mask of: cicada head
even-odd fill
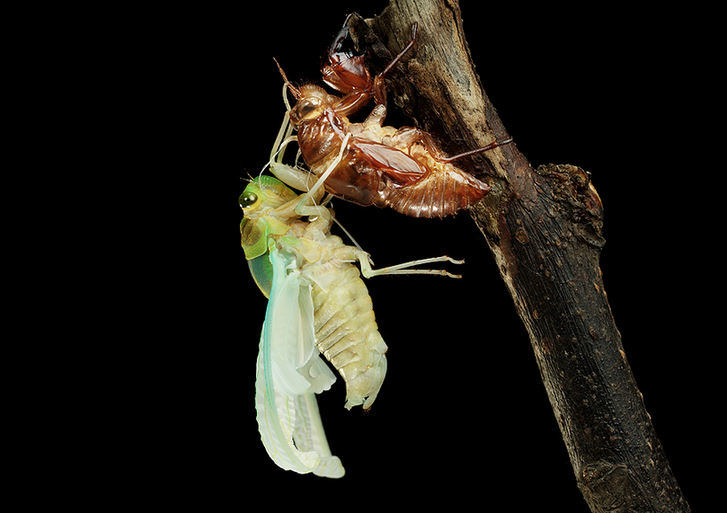
[[[326,108],[332,105],[337,99],[326,93],[324,89],[316,85],[311,84],[307,84],[300,87],[296,87],[291,84],[279,63],[274,59],[287,88],[293,95],[297,101],[296,105],[289,111],[290,120],[294,128],[298,128],[300,123],[307,120],[315,119],[322,115]]]
[[[272,214],[273,210],[296,198],[297,194],[277,179],[269,176],[262,175],[250,181],[238,199],[244,216],[240,226],[242,247],[248,260],[255,258],[267,252],[268,248],[268,236],[273,235],[281,235],[287,232],[289,228],[285,221],[277,218]]]
[[[295,129],[304,121],[315,119],[321,116],[327,108],[331,106],[333,99],[324,89],[316,85],[311,84],[307,84],[299,87],[300,95],[297,102],[290,112],[290,120]]]

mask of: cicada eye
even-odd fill
[[[304,96],[293,108],[290,113],[290,119],[294,126],[302,121],[318,117],[322,113],[324,91],[319,88],[310,86],[303,86],[301,89]]]
[[[306,102],[301,104],[299,109],[298,114],[301,119],[304,119],[312,113],[317,107],[313,102]]]
[[[248,208],[257,202],[258,196],[254,192],[248,191],[244,191],[239,198],[239,203],[241,208]]]

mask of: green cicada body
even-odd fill
[[[330,235],[331,217],[328,210],[321,206],[315,221],[306,223],[295,211],[298,195],[273,177],[261,176],[248,184],[239,201],[245,214],[241,225],[242,245],[254,280],[269,299],[260,345],[256,389],[256,405],[261,436],[271,458],[281,467],[299,472],[311,472],[330,477],[343,476],[343,468],[337,458],[330,454],[313,394],[329,389],[336,378],[319,355],[324,355],[345,379],[347,387],[347,408],[362,403],[367,409],[374,400],[386,373],[385,343],[378,332],[370,299],[356,267],[351,264],[358,249],[344,245],[339,237]]]
[[[448,261],[458,263],[446,256],[415,261],[377,270],[371,269],[369,255],[360,248],[344,244],[341,238],[330,233],[333,220],[331,211],[323,206],[306,204],[313,201],[310,193],[297,194],[274,177],[260,176],[249,183],[239,198],[244,217],[241,223],[242,246],[254,280],[269,300],[261,337],[256,377],[256,400],[257,418],[262,441],[269,455],[280,467],[302,473],[312,472],[325,477],[341,477],[344,472],[340,460],[332,455],[327,443],[314,395],[330,388],[336,378],[321,355],[336,369],[346,383],[346,409],[360,404],[367,410],[377,397],[387,371],[386,345],[378,330],[370,297],[361,276],[368,277],[380,274],[424,273],[453,276],[442,270],[406,269],[421,263]]]

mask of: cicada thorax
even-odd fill
[[[378,330],[373,309],[372,301],[356,267],[348,263],[336,261],[308,265],[304,269],[304,273],[312,282],[312,295],[314,310],[314,325],[317,348],[331,364],[335,367],[346,383],[347,396],[346,409],[361,404],[367,410],[374,401],[386,375],[387,363],[385,355],[387,347]]]
[[[341,160],[325,182],[325,189],[336,196],[363,206],[386,206],[384,192],[387,186],[380,171],[374,163],[364,157],[359,149],[349,141]],[[303,158],[314,174],[320,175],[334,162],[340,152],[347,130],[347,122],[329,111],[314,119],[302,122],[298,128],[298,142]]]

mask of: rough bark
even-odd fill
[[[579,487],[592,512],[690,512],[670,468],[628,364],[601,279],[599,256],[605,242],[602,236],[602,205],[586,171],[571,165],[550,165],[533,168],[513,143],[460,162],[469,171],[493,185],[492,193],[471,209],[471,215],[487,241],[529,336]],[[389,7],[373,19],[351,18],[352,33],[358,46],[367,52],[374,69],[387,63],[398,50],[410,39],[412,22],[420,23],[416,47],[388,77],[388,98],[426,130],[432,131],[450,155],[509,137],[485,93],[474,68],[462,28],[460,10],[456,0],[391,0]]]

